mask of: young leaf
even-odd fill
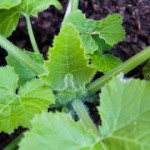
[[[30,70],[23,64],[18,61],[13,57],[9,55],[8,55],[6,59],[7,60],[7,64],[10,66],[14,67],[15,72],[19,75],[18,87],[19,86],[20,86],[24,84],[28,81],[32,79],[36,76],[36,74]],[[36,62],[41,65],[43,66],[44,62],[42,55],[40,54],[35,53],[27,51],[22,51],[26,54]]]
[[[16,6],[21,3],[21,0],[1,0],[0,3],[0,9],[9,9],[15,6]]]
[[[0,94],[0,131],[3,131],[7,133],[11,133],[17,128],[20,126],[25,127],[29,127],[30,125],[30,121],[33,117],[34,115],[42,112],[47,110],[50,104],[54,103],[54,97],[52,91],[39,80],[36,79],[26,83],[25,85],[18,90],[18,94],[16,94],[18,76],[15,74],[14,70],[10,67],[2,67],[4,68],[0,68],[0,75],[1,79],[0,86],[0,92],[4,92]],[[7,82],[2,82],[2,81],[6,81]]]
[[[123,27],[122,26],[122,21],[123,17],[121,15],[117,14],[112,14],[110,15],[109,15],[105,18],[97,22],[97,29],[96,29],[94,34],[98,34],[100,39],[104,39],[106,43],[112,46],[123,40],[125,36],[125,32]]]
[[[37,16],[37,14],[48,8],[51,5],[53,5],[59,9],[61,8],[61,5],[58,0],[22,0],[20,4],[13,8],[8,10],[0,10],[0,34],[1,34],[7,37],[10,36],[15,29],[18,23],[19,18],[21,15],[28,16]]]
[[[116,67],[121,64],[121,60],[118,58],[112,55],[108,54],[101,54],[101,53],[97,51],[92,55],[90,57],[92,65],[93,66],[99,71],[105,73],[106,73]]]
[[[42,114],[35,117],[32,121],[32,126],[30,131],[26,132],[23,139],[19,145],[19,150],[34,150],[32,149],[40,150],[44,148],[46,150],[96,150],[95,146],[96,142],[96,141],[91,132],[86,129],[82,123],[83,122],[75,122],[69,115],[62,113],[58,113],[58,112],[54,114],[52,113],[42,113]]]
[[[74,11],[71,13],[64,19],[63,26],[70,24],[74,25],[79,32],[82,40],[82,44],[85,49],[87,55],[88,54],[93,54],[97,49],[98,51],[98,44],[100,44],[96,42],[93,36],[98,35],[100,41],[102,38],[108,45],[112,46],[123,40],[125,36],[125,32],[122,26],[122,16],[118,14],[112,14],[105,18],[98,21],[90,20],[92,19],[87,19],[85,16],[81,11],[77,10],[78,11]],[[79,19],[76,19],[77,18]]]
[[[84,50],[81,46],[80,37],[78,32],[73,26],[69,25],[67,26],[66,26],[61,30],[59,35],[55,37],[53,46],[54,47],[49,50],[49,61],[46,62],[46,66],[49,71],[49,72],[48,76],[44,76],[43,78],[47,83],[51,85],[52,89],[60,91],[67,89],[66,82],[66,78],[68,82],[70,80],[73,85],[77,88],[83,87],[86,83],[90,81],[93,76],[95,72],[95,69],[94,69],[88,65],[88,61],[85,58]]]
[[[102,142],[106,150],[114,149],[125,150],[129,149],[134,150],[138,149],[139,150],[149,150],[150,148],[150,129],[149,131],[150,123],[150,117],[149,119],[150,111],[150,82],[143,81],[139,80],[125,80],[119,77],[115,77],[114,79],[107,84],[102,88],[102,92],[100,96],[101,98],[101,103],[100,107],[98,107],[101,117],[102,121],[102,126],[100,129],[101,135],[103,138]]]
[[[86,53],[89,54],[93,54],[98,48],[98,47],[95,41],[92,37],[91,34],[94,30],[95,26],[96,28],[96,23],[95,21],[90,19],[86,19],[85,15],[79,10],[71,12],[66,18],[65,16],[65,18],[62,25],[63,27],[69,24],[71,24],[76,27],[76,28],[79,32],[81,37],[82,42],[82,46],[84,47]]]

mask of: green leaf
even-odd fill
[[[128,150],[126,149],[133,150],[149,150],[150,148],[150,129],[149,131],[150,123],[150,117],[149,119],[150,111],[150,82],[143,81],[134,79],[126,80],[121,77],[115,77],[114,79],[107,84],[102,88],[102,92],[100,96],[101,98],[101,103],[100,107],[98,107],[101,117],[102,121],[102,127],[100,127],[100,131],[103,138],[102,142],[104,149],[109,150],[115,149],[122,150]]]
[[[105,18],[99,21],[98,20],[97,28],[98,29],[96,29],[94,34],[98,34],[100,39],[104,39],[106,43],[112,46],[123,40],[125,36],[125,32],[123,27],[122,26],[122,21],[123,17],[119,14],[113,14],[109,15]]]
[[[63,24],[63,27],[69,24],[71,24],[76,27],[76,28],[79,32],[81,36],[82,44],[82,45],[85,49],[85,52],[88,54],[93,54],[98,48],[98,47],[95,42],[91,35],[91,34],[96,26],[96,21],[89,19],[87,19],[83,13],[79,10],[75,11],[74,11],[70,13],[67,17],[65,17],[62,26]]]
[[[37,16],[37,14],[48,8],[51,5],[53,5],[59,9],[61,8],[61,5],[58,0],[22,0],[20,4],[13,8],[8,10],[0,10],[0,34],[4,35],[6,37],[10,36],[15,29],[16,29],[18,22],[19,18],[21,15],[28,16]]]
[[[10,36],[15,29],[16,29],[18,22],[20,14],[19,13],[14,7],[13,9],[7,10],[0,10],[0,34],[1,34],[6,37]]]
[[[54,5],[56,8],[61,9],[61,5],[58,0],[22,0],[22,2],[17,8],[19,11],[25,15],[28,15],[37,16],[37,14],[43,11],[49,7],[50,5]]]
[[[32,121],[32,126],[30,131],[26,132],[23,139],[19,145],[19,150],[34,150],[32,149],[40,150],[44,148],[46,150],[96,150],[95,146],[96,142],[96,141],[93,137],[92,133],[86,129],[82,123],[83,122],[75,122],[69,115],[62,113],[58,113],[58,112],[54,114],[53,113],[47,114],[49,113],[42,113],[42,114],[35,117]]]
[[[49,72],[48,76],[43,77],[43,78],[47,83],[51,85],[52,89],[60,91],[62,91],[68,88],[68,85],[66,84],[66,80],[68,81],[70,80],[73,85],[77,88],[84,87],[85,83],[89,82],[92,78],[95,72],[95,69],[94,69],[88,65],[88,61],[85,58],[84,50],[81,46],[80,37],[78,32],[73,26],[69,25],[67,26],[66,26],[61,30],[59,35],[55,37],[53,46],[54,47],[49,50],[49,61],[46,62],[46,66],[49,71]]]
[[[19,79],[18,84],[20,86],[24,84],[28,81],[32,79],[37,75],[29,69],[23,64],[18,61],[13,57],[9,55],[8,55],[6,59],[7,60],[7,64],[10,66],[14,67],[15,72],[19,75]],[[44,62],[42,55],[40,54],[35,53],[27,51],[22,51],[26,54],[36,62],[41,65],[43,66]]]
[[[15,97],[16,94],[15,94],[17,86],[18,79],[18,75],[14,72],[14,69],[8,66],[6,67],[0,67],[0,98],[1,102],[3,102],[4,102]],[[2,103],[0,105],[1,108],[1,105]]]
[[[144,77],[146,80],[150,80],[150,59],[144,66],[142,70],[143,72]]]
[[[93,66],[99,71],[105,73],[106,73],[116,67],[121,64],[121,60],[118,58],[112,55],[108,54],[102,54],[96,51],[93,55],[90,56],[91,61],[92,65]]]
[[[0,3],[0,9],[9,9],[15,6],[16,6],[21,3],[21,0],[1,0]]]
[[[65,26],[69,24],[71,24],[76,27],[76,28],[80,33],[81,38],[83,47],[85,48],[86,54],[92,54],[96,51],[98,50],[98,46],[101,44],[98,42],[102,42],[102,38],[105,41],[107,48],[109,48],[114,45],[123,40],[125,36],[125,32],[122,26],[122,16],[118,14],[112,14],[105,18],[98,21],[90,20],[92,19],[87,19],[85,16],[81,11],[77,10],[78,11],[74,11],[71,13],[64,19],[63,26]],[[97,36],[98,34],[98,39],[101,41],[96,41],[94,37],[95,36]],[[104,47],[104,42],[102,46]]]
[[[4,68],[0,68],[0,78],[1,76],[0,85],[0,92],[4,92],[0,94],[0,131],[3,131],[7,133],[11,133],[17,128],[20,126],[25,127],[29,127],[30,125],[30,121],[33,117],[34,115],[42,112],[47,110],[50,104],[54,103],[54,97],[52,91],[39,80],[35,79],[29,82],[28,82],[18,90],[18,94],[16,94],[18,77],[15,73],[13,69],[10,67],[2,67]],[[6,81],[7,82],[2,82],[2,81]]]

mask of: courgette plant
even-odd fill
[[[56,0],[8,0],[0,2],[0,46],[4,48],[8,53],[7,59],[7,66],[0,67],[0,131],[11,134],[20,126],[28,128],[28,131],[18,137],[4,149],[7,150],[12,150],[16,149],[19,142],[19,150],[112,150],[116,149],[121,150],[150,150],[150,121],[149,117],[150,113],[150,82],[144,80],[134,79],[124,79],[123,75],[131,70],[146,60],[150,57],[150,47],[146,48],[122,64],[120,59],[107,53],[113,46],[124,39],[125,33],[122,23],[122,16],[118,14],[109,14],[106,18],[96,21],[91,19],[87,19],[83,13],[78,8],[79,0],[70,0],[68,6],[61,28],[59,35],[55,36],[53,43],[53,47],[49,48],[49,60],[43,60],[35,40],[30,20],[30,16],[37,16],[37,14],[52,5],[61,10],[61,4]],[[17,25],[19,18],[25,16],[30,38],[34,52],[28,52],[17,47],[7,40],[6,37],[10,36]],[[84,104],[88,97],[92,96],[101,89],[100,95],[101,103],[97,108],[101,117],[102,125],[97,127],[92,121]],[[104,76],[93,81],[92,79],[96,71],[104,72]],[[48,108],[55,108],[56,112],[48,112]],[[73,113],[74,109],[79,118],[78,120]],[[61,111],[57,111],[57,107],[62,107]]]

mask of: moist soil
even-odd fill
[[[121,42],[112,49],[111,53],[119,57],[124,61],[128,59],[150,44],[150,0],[92,0],[80,0],[80,4],[79,8],[85,13],[87,17],[97,20],[101,19],[112,13],[121,13],[124,17],[123,26],[125,27],[126,33],[126,37],[123,42]],[[38,18],[32,18],[32,22],[33,28],[38,45],[42,54],[45,59],[47,59],[47,52],[49,47],[52,46],[52,42],[54,35],[58,34],[64,15],[67,6],[68,0],[61,0],[62,5],[64,10],[59,11],[52,7],[39,14]],[[32,51],[32,49],[28,35],[24,18],[22,18],[19,22],[17,29],[12,35],[9,39],[16,45],[27,50]],[[0,150],[2,150],[9,143],[19,134],[25,130],[19,127],[13,134],[9,135],[4,133],[0,133]],[[86,103],[89,109],[90,115],[93,119],[96,124],[100,124],[100,117],[98,116],[95,104]],[[128,77],[142,78],[142,68],[143,64],[127,74]],[[7,56],[7,52],[0,48],[0,66],[6,65],[5,57]]]

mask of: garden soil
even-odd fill
[[[88,18],[92,18],[97,20],[105,17],[109,14],[114,13],[121,13],[124,17],[123,26],[125,27],[126,33],[126,37],[124,41],[115,46],[111,51],[111,53],[119,57],[124,61],[128,59],[150,44],[150,0],[80,0],[80,9],[85,13]],[[32,22],[33,28],[38,45],[42,54],[45,59],[47,59],[47,52],[49,47],[52,46],[52,42],[54,35],[58,34],[64,15],[67,5],[68,0],[60,0],[63,6],[63,10],[59,11],[52,7],[39,14],[38,18],[32,18]],[[17,29],[12,35],[9,39],[16,45],[27,50],[32,51],[32,48],[29,39],[24,18],[22,18],[19,22]],[[19,134],[25,130],[20,128],[14,132],[16,133],[9,135],[0,132],[0,150],[1,150]],[[89,111],[91,116],[97,125],[100,123],[100,119],[98,115],[97,116],[97,111],[95,105],[89,103],[88,105],[90,109]],[[128,76],[133,77],[142,77],[142,72],[141,72],[143,64],[138,67],[126,75]],[[5,57],[7,56],[7,52],[0,48],[0,66],[6,65]]]

